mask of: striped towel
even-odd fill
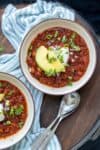
[[[16,9],[13,5],[9,4],[5,10],[3,15],[2,18],[2,25],[1,25],[3,33],[10,42],[14,48],[15,49],[15,53],[11,54],[8,54],[0,56],[0,71],[6,72],[11,74],[15,76],[19,79],[25,83],[30,90],[33,96],[35,104],[35,115],[36,113],[34,124],[33,124],[31,129],[24,139],[17,144],[10,148],[10,150],[31,150],[30,145],[34,140],[39,133],[44,129],[40,128],[40,110],[43,98],[43,93],[39,91],[34,88],[28,83],[23,75],[21,70],[19,66],[19,56],[18,58],[19,51],[19,47],[23,38],[27,32],[31,27],[35,25],[41,21],[46,19],[49,18],[63,18],[67,19],[74,20],[75,16],[74,17],[74,12],[63,6],[60,5],[62,4],[50,2],[48,3],[42,0],[37,0],[37,2],[26,7],[21,9]],[[50,143],[48,146],[47,150],[61,150],[61,147],[58,140],[56,136],[54,136],[50,142]]]

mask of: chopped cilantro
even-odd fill
[[[10,110],[10,115],[13,116],[17,115],[21,115],[24,109],[24,106],[22,105],[18,105],[20,106],[12,106]]]
[[[57,58],[53,57],[48,59],[49,63],[52,63],[56,61],[56,59]]]
[[[6,120],[8,121],[4,122],[4,125],[11,125],[11,121],[10,120]]]
[[[55,53],[52,51],[50,52],[48,52],[47,57],[49,63],[51,63],[55,62],[57,58],[56,57]]]
[[[63,55],[58,55],[58,58],[61,63],[63,63],[64,62],[63,57]]]
[[[18,123],[19,128],[22,128],[24,124],[24,122],[22,121]]]
[[[51,34],[47,34],[46,37],[46,39],[50,40],[52,37],[52,35]]]
[[[15,115],[21,115],[23,111],[24,107],[23,105],[19,105],[15,110]]]
[[[56,76],[57,72],[56,74],[56,70],[50,69],[47,71],[45,71],[45,75],[49,76],[48,77],[52,76]]]
[[[58,36],[59,32],[57,31],[55,31],[54,37],[56,38]]]

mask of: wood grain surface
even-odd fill
[[[100,115],[100,49],[98,43],[96,42],[96,38],[91,28],[80,16],[76,14],[76,21],[85,26],[86,30],[87,28],[88,30],[94,39],[95,44],[97,48],[97,63],[95,71],[92,77],[88,83],[82,88],[79,91],[79,92],[81,96],[81,102],[79,107],[75,113],[69,117],[63,120],[61,124],[59,126],[56,133],[62,145],[62,149],[65,150],[71,150],[74,145],[75,145],[82,140],[85,135],[87,135],[92,128],[95,122],[99,119]],[[57,113],[59,106],[61,98],[61,96],[55,96],[45,95],[44,98],[41,110],[41,126],[46,127],[48,126],[55,117]],[[5,50],[5,53],[9,53],[14,51],[13,47],[11,45],[2,33],[1,28],[0,29],[0,44],[4,46]],[[0,21],[1,19],[2,14],[4,10],[5,9],[0,8]],[[19,5],[21,6],[16,6],[18,7],[22,7],[25,5]]]

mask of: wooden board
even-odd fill
[[[92,77],[88,83],[82,88],[79,91],[79,92],[81,96],[81,102],[79,107],[75,113],[71,116],[63,120],[59,127],[58,126],[57,132],[56,132],[62,145],[63,150],[69,150],[73,148],[71,147],[75,147],[76,144],[83,140],[83,139],[89,132],[93,127],[95,123],[99,118],[100,114],[100,71],[100,49],[96,40],[96,37],[91,28],[80,16],[76,14],[76,21],[85,26],[93,37],[97,48],[97,65],[94,73]],[[57,113],[57,111],[59,107],[61,97],[59,96],[55,96],[45,95],[41,111],[41,125],[45,127],[47,127],[55,117]],[[5,48],[5,52],[8,53],[13,52],[14,50],[8,41],[3,35],[0,27],[0,44],[2,44]],[[2,16],[3,10],[4,9],[0,8],[0,16]],[[25,5],[21,5],[17,7],[21,7]]]
[[[95,122],[100,119],[100,91],[99,93],[100,87],[100,49],[98,44],[94,33],[90,26],[78,15],[76,13],[76,21],[83,25],[90,33],[94,39],[97,49],[97,63],[95,71],[92,77],[88,83],[82,88],[79,91],[79,92],[81,96],[81,101],[80,105],[78,109],[73,115],[68,118],[65,119],[60,125],[57,131],[57,134],[62,144],[63,148],[63,150],[69,150],[73,148],[77,144],[82,141],[85,136],[87,136],[94,126]],[[41,114],[41,118],[42,124],[44,126],[50,125],[49,124],[54,118],[56,116],[57,110],[58,109],[61,97],[58,97],[46,95],[44,101],[42,108]]]

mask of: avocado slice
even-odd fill
[[[46,47],[42,46],[41,46],[37,49],[36,56],[36,61],[38,65],[44,72],[48,72],[52,71],[51,75],[50,75],[51,77],[54,71],[54,75],[56,73],[64,72],[65,70],[65,66],[59,61],[60,60],[56,58],[54,61],[50,62],[48,59],[48,53],[50,58],[50,52],[52,57],[53,56],[53,52],[48,50]]]

